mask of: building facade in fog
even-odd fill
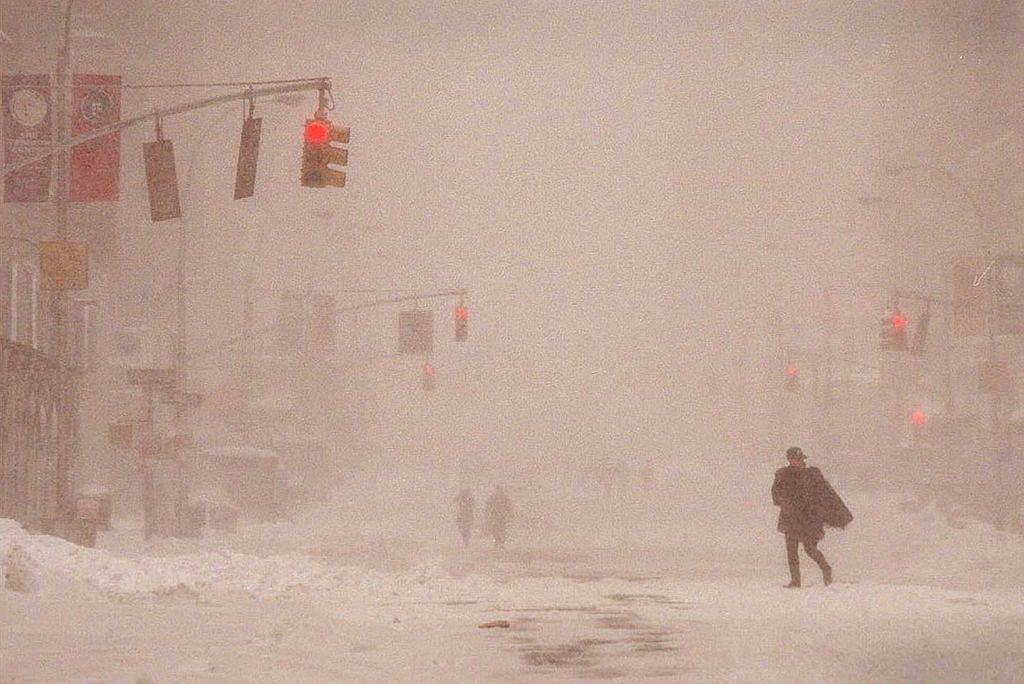
[[[1024,367],[1019,363],[1022,337],[1011,335],[956,336],[952,306],[957,268],[982,278],[979,286],[987,288],[994,282],[993,258],[1024,253],[1021,226],[1024,219],[1024,95],[1019,83],[1024,64],[1024,18],[1020,4],[1009,0],[934,0],[893,6],[889,49],[888,120],[883,123],[879,154],[880,228],[888,241],[888,253],[880,256],[891,265],[892,287],[929,294],[941,300],[930,307],[932,317],[927,343],[921,358],[881,353],[882,389],[887,392],[889,416],[911,453],[916,452],[938,481],[952,481],[962,468],[973,469],[972,476],[1021,467],[1017,390]],[[899,302],[913,329],[926,309],[925,303],[906,297]],[[995,392],[984,388],[985,369],[994,359],[1000,375],[1011,379]],[[915,427],[907,418],[917,407],[926,411],[930,422]]]

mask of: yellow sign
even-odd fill
[[[40,259],[41,287],[47,290],[83,290],[88,288],[88,251],[87,244],[67,241],[46,241],[39,244]]]

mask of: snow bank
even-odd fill
[[[369,610],[399,601],[427,604],[476,600],[484,596],[492,600],[527,601],[542,605],[574,595],[575,582],[524,578],[512,584],[483,575],[450,576],[440,556],[404,572],[382,572],[360,567],[327,565],[299,552],[261,557],[229,551],[207,551],[169,556],[116,555],[106,550],[83,548],[52,536],[30,534],[13,521],[0,518],[0,567],[13,554],[61,583],[90,587],[110,596],[137,597],[182,594],[209,596],[238,592],[258,598],[271,598],[292,593],[306,594],[331,605],[352,609],[357,605]],[[616,582],[594,588],[603,592],[619,587]]]
[[[56,537],[30,534],[12,520],[0,519],[0,565],[4,565],[10,555],[23,557],[43,571],[73,582],[83,583],[108,594],[139,594],[169,592],[173,590],[239,592],[265,597],[296,590],[371,595],[385,595],[411,583],[422,583],[444,574],[440,564],[422,566],[417,572],[398,575],[351,567],[331,567],[317,562],[302,554],[275,555],[263,558],[229,551],[209,551],[171,556],[120,556],[101,549],[82,548]]]

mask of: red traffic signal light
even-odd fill
[[[468,336],[468,308],[460,303],[455,309],[455,337],[456,341],[465,341]]]
[[[330,134],[330,125],[324,120],[315,119],[307,121],[304,131],[304,138],[306,142],[319,144],[327,142]]]
[[[910,419],[911,423],[915,426],[923,426],[927,419],[927,417],[923,410],[916,409],[910,413]]]
[[[423,365],[423,374],[422,383],[424,391],[433,391],[435,387],[435,376],[436,374],[435,369],[429,362]]]

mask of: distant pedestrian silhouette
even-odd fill
[[[465,547],[469,546],[475,514],[475,502],[472,494],[469,488],[463,488],[456,497],[455,501],[457,509],[456,512],[456,523],[460,531]]]
[[[484,532],[493,538],[498,548],[504,548],[507,536],[507,528],[513,514],[511,502],[501,486],[497,486],[494,492],[488,499],[485,506],[484,521]]]

